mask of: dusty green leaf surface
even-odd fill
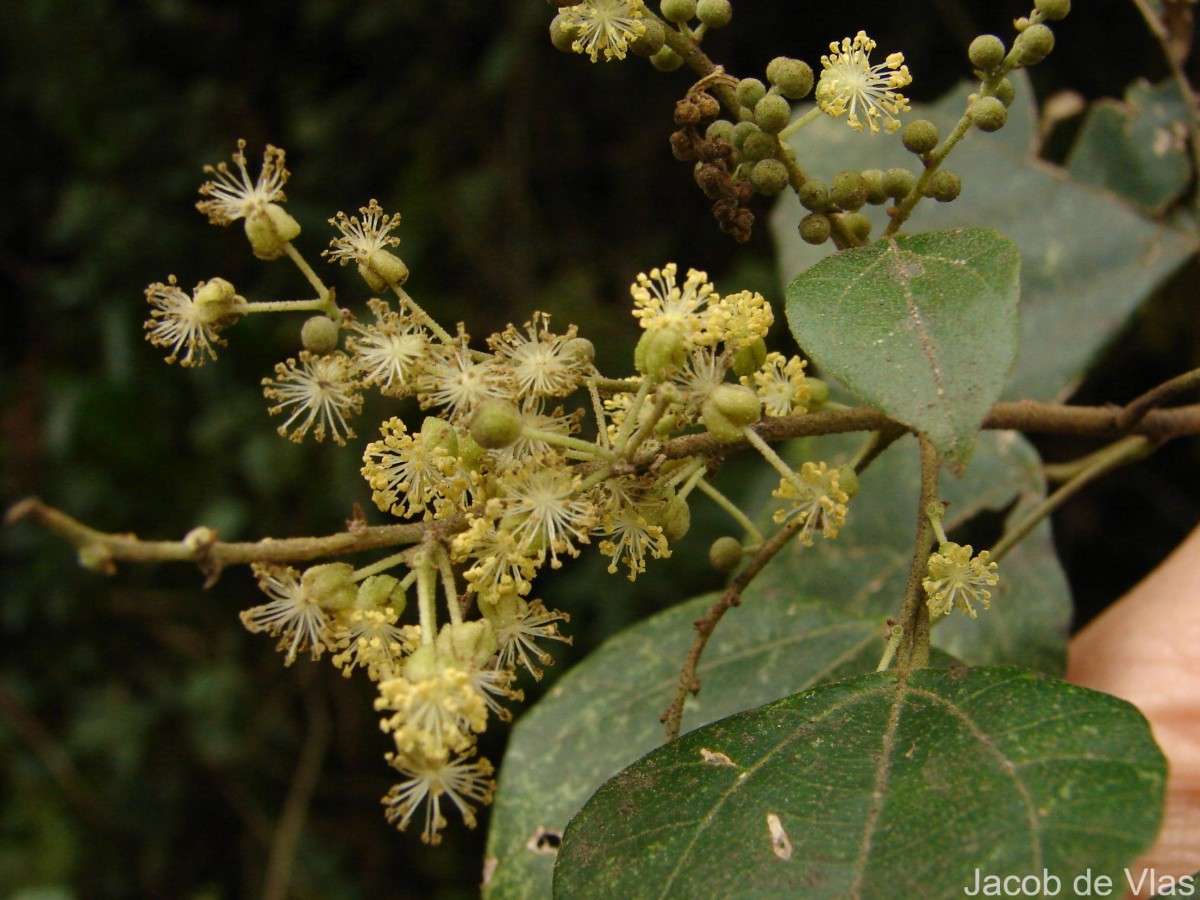
[[[1035,158],[1036,113],[1027,81],[1018,78],[1018,93],[1004,128],[990,135],[972,131],[948,157],[945,167],[958,173],[964,183],[961,195],[952,203],[921,202],[904,230],[913,233],[949,228],[987,226],[1010,238],[1019,248],[1021,263],[1018,359],[1004,396],[1048,400],[1069,395],[1083,372],[1141,303],[1197,249],[1195,239],[1144,216],[1113,193],[1072,177],[1069,172]],[[790,140],[799,162],[811,175],[828,183],[839,170],[902,166],[914,172],[920,168],[898,140],[855,133],[841,121],[823,117],[805,127]],[[778,202],[771,221],[784,285],[831,253],[829,245],[814,247],[801,241],[796,226],[806,212],[789,191]],[[933,105],[914,108],[913,117],[928,117],[946,135],[962,114],[970,87],[964,85]],[[888,220],[882,207],[863,207],[875,224],[873,234],[880,235]]]
[[[783,600],[796,595],[822,598],[846,613],[871,617],[896,616],[899,612],[911,561],[919,493],[919,454],[915,439],[905,437],[888,449],[860,476],[860,493],[850,502],[846,525],[835,540],[817,539],[810,549],[796,544],[784,550],[757,579],[757,589]],[[956,614],[940,622],[933,632],[933,644],[971,665],[1016,664],[1058,675],[1063,671],[1072,604],[1069,587],[1056,554],[1049,525],[1041,525],[1000,562],[1000,583],[993,591],[992,606],[975,620]],[[1006,513],[1010,524],[1046,495],[1036,450],[1015,432],[987,432],[981,435],[970,467],[962,478],[942,477],[940,497],[947,502],[945,526],[953,540],[981,513]],[[835,466],[852,458],[862,439],[859,435],[793,441],[784,453],[795,467],[807,460],[824,460]],[[770,488],[764,484],[760,497],[766,505]]]
[[[489,898],[548,898],[555,856],[539,851],[539,835],[546,831],[558,833],[604,781],[664,741],[659,716],[670,701],[680,668],[694,634],[691,623],[706,612],[714,597],[704,596],[681,604],[618,634],[563,677],[545,698],[522,716],[514,728],[499,778],[499,787],[491,815],[487,855],[496,865],[485,893]],[[848,616],[793,594],[790,599],[762,600],[751,590],[741,606],[728,612],[707,646],[700,668],[702,692],[688,701],[683,721],[684,731],[811,686],[851,674],[873,671],[883,650],[882,621]]]
[[[707,726],[655,751],[606,784],[571,823],[558,858],[554,896],[564,898],[733,897],[958,898],[981,875],[1053,875],[1067,882],[1088,868],[1123,884],[1123,868],[1151,843],[1159,825],[1166,765],[1141,714],[1124,701],[1014,667],[921,670],[898,682],[893,673],[871,674],[826,685]]]
[[[1126,199],[1150,210],[1159,210],[1180,196],[1187,187],[1191,176],[1187,148],[1186,108],[1174,81],[1155,86],[1138,80],[1127,91],[1124,101],[1100,100],[1091,106],[1066,164],[1067,171],[1075,178],[1112,190]]]
[[[796,277],[787,288],[787,316],[794,337],[825,374],[833,376],[859,399],[929,437],[948,462],[961,469],[969,459],[980,425],[993,403],[999,398],[1016,357],[1019,260],[1017,249],[1009,240],[986,228],[941,231],[879,241],[870,247],[845,250],[819,262]]]

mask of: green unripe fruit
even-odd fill
[[[718,119],[707,126],[705,133],[705,137],[712,140],[720,140],[732,142],[734,127],[733,123],[724,119]]]
[[[843,465],[837,469],[839,487],[852,499],[859,491],[859,478],[853,467],[849,465]]]
[[[1017,36],[1014,42],[1014,47],[1017,51],[1019,64],[1026,66],[1037,64],[1043,60],[1053,50],[1055,42],[1054,34],[1048,26],[1039,23],[1029,26]]]
[[[755,123],[748,121],[742,121],[733,126],[731,142],[736,148],[741,149],[744,145],[745,141],[753,134],[761,133],[761,131]]]
[[[866,188],[866,203],[873,205],[880,205],[886,203],[888,199],[888,195],[883,186],[884,173],[877,169],[867,169],[860,173]]]
[[[763,338],[758,338],[739,347],[733,356],[731,367],[736,374],[741,377],[748,377],[760,368],[765,362],[767,351]]]
[[[1005,58],[1007,50],[1003,42],[999,37],[990,34],[977,36],[971,43],[968,50],[968,55],[972,64],[981,70],[988,71],[995,69]]]
[[[660,51],[665,41],[665,31],[661,23],[655,19],[643,19],[641,21],[644,27],[644,31],[630,43],[629,48],[634,55],[644,58],[649,57]]]
[[[775,156],[779,146],[778,140],[772,135],[757,129],[755,132],[747,136],[741,147],[742,157],[745,161],[752,162],[769,159]]]
[[[519,438],[523,431],[523,421],[519,410],[508,401],[497,398],[490,398],[480,402],[473,413],[469,428],[472,439],[483,448],[494,450],[509,446]]]
[[[700,22],[714,29],[725,27],[732,19],[732,8],[730,0],[698,0],[696,15]]]
[[[338,346],[339,334],[339,328],[337,322],[325,315],[316,315],[307,319],[302,327],[301,336],[302,343],[305,349],[313,353],[321,355],[332,352]]]
[[[1066,17],[1069,13],[1071,8],[1071,4],[1070,0],[1035,0],[1035,7],[1045,20],[1060,20]]]
[[[863,214],[856,212],[848,212],[841,215],[841,222],[848,232],[860,242],[865,242],[870,235],[872,226],[870,220]]]
[[[961,191],[961,180],[957,174],[947,170],[942,170],[935,173],[927,183],[924,191],[925,195],[939,202],[950,202],[957,198]]]
[[[776,135],[786,127],[791,118],[791,107],[789,102],[782,96],[775,94],[768,94],[757,102],[754,108],[755,121],[763,131]]]
[[[398,579],[389,575],[381,574],[367,577],[359,584],[355,604],[356,608],[369,610],[380,609],[390,606],[398,615],[403,614],[406,606],[406,592],[400,588]]]
[[[830,200],[843,210],[851,211],[859,209],[866,202],[867,192],[866,182],[858,172],[848,170],[844,170],[835,175],[830,187]]]
[[[309,597],[313,598],[320,607],[327,611],[336,611],[350,608],[356,602],[359,587],[353,578],[354,567],[345,563],[329,563],[314,566],[305,570],[301,576],[301,586]]]
[[[257,257],[268,260],[277,258],[284,254],[286,244],[300,234],[301,227],[297,221],[278,204],[270,203],[244,220],[244,229],[253,251]]]
[[[666,45],[649,57],[650,61],[656,70],[664,72],[671,72],[677,70],[683,63],[683,57]]]
[[[891,168],[884,173],[883,182],[883,188],[889,197],[898,200],[910,193],[916,184],[916,176],[909,170],[902,168]]]
[[[994,132],[1003,127],[1007,118],[1007,110],[1004,104],[996,97],[980,97],[972,103],[968,109],[968,115],[973,125],[983,132]]]
[[[724,536],[715,540],[709,549],[709,558],[712,565],[717,571],[728,572],[736,568],[741,562],[744,552],[741,542],[730,536]]]
[[[683,538],[690,529],[690,508],[685,498],[673,496],[661,514],[661,519],[658,523],[663,530],[663,534],[669,543],[673,543]]]
[[[781,161],[774,159],[763,159],[755,164],[750,175],[750,182],[756,191],[765,196],[773,196],[779,193],[788,185],[789,179],[787,168]]]
[[[736,96],[740,104],[749,109],[753,109],[758,102],[766,95],[767,89],[761,80],[751,77],[740,80],[735,89]]]
[[[564,17],[561,13],[553,18],[549,28],[552,45],[557,49],[563,52],[572,52],[572,46],[576,39],[576,28],[567,25]]]
[[[809,399],[807,403],[807,410],[812,411],[817,410],[827,402],[829,395],[829,388],[828,383],[818,378],[806,376],[805,381],[809,391]]]
[[[808,95],[814,83],[814,75],[810,66],[801,60],[778,56],[767,65],[766,74],[768,80],[777,87],[782,96],[790,100],[798,100]]]
[[[1003,78],[997,85],[994,92],[994,96],[1001,101],[1006,108],[1011,106],[1016,97],[1016,88],[1013,82],[1007,78]]]
[[[683,336],[673,327],[651,329],[645,331],[635,348],[635,366],[638,371],[656,381],[662,381],[675,369],[682,365],[685,357]]]
[[[830,201],[829,191],[825,183],[816,179],[808,179],[801,186],[798,192],[799,201],[803,207],[813,212],[822,212],[828,208]]]
[[[939,131],[933,123],[924,119],[917,119],[905,126],[901,134],[901,139],[905,148],[915,154],[924,154],[930,152],[937,146],[939,139]]]
[[[661,10],[663,18],[675,24],[682,24],[688,22],[695,16],[697,7],[696,0],[662,0]]]
[[[799,224],[799,233],[805,242],[815,245],[824,244],[829,238],[831,234],[831,223],[827,216],[817,213],[813,213],[804,217]]]

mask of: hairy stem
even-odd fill
[[[921,435],[920,440],[921,486],[917,515],[917,526],[912,560],[899,623],[903,631],[896,654],[896,669],[901,675],[928,665],[930,646],[930,626],[928,605],[924,601],[923,579],[927,571],[933,536],[933,529],[926,511],[930,505],[938,502],[939,455],[929,439]]]

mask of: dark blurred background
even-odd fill
[[[461,319],[478,338],[539,308],[595,340],[602,370],[627,372],[634,333],[627,288],[635,273],[670,260],[708,270],[721,286],[753,288],[780,298],[764,216],[749,243],[738,247],[718,231],[686,167],[668,153],[672,103],[692,81],[685,71],[663,76],[638,59],[600,66],[553,50],[546,36],[552,10],[540,0],[296,0],[288,5],[257,0],[6,0],[0,20],[0,146],[6,178],[0,220],[0,491],[4,505],[32,493],[99,528],[174,539],[201,522],[236,540],[337,531],[356,501],[374,511],[358,472],[360,450],[385,408],[369,404],[350,449],[278,439],[256,384],[297,347],[300,317],[255,317],[231,330],[219,363],[191,371],[169,366],[141,337],[145,286],[174,272],[184,286],[220,274],[252,299],[300,296],[308,290],[290,264],[254,260],[239,229],[214,229],[193,209],[203,164],[224,161],[242,136],[255,163],[267,141],[288,149],[290,210],[306,227],[297,243],[314,259],[330,234],[324,219],[374,199],[403,214],[400,252],[413,272],[408,289],[446,323]],[[78,569],[69,548],[26,525],[0,531],[0,897],[256,897],[299,821],[291,891],[297,897],[458,897],[477,893],[486,817],[475,834],[453,824],[435,850],[387,826],[377,800],[391,784],[368,684],[302,660],[287,671],[267,638],[244,634],[235,613],[261,599],[247,572],[230,571],[208,592],[188,566],[124,567],[114,579]],[[735,23],[705,45],[735,75],[757,75],[780,53],[818,61],[830,41],[866,28],[885,52],[902,49],[914,76],[913,99],[932,100],[969,71],[964,47],[976,33],[1012,34],[1008,22],[1029,7],[1005,0],[938,0],[837,4],[735,0]],[[1200,520],[1193,440],[1093,486],[1056,516],[1056,536],[1084,619],[1113,600],[1158,561]],[[627,592],[594,553],[539,586],[547,605],[571,611],[575,647],[558,652],[560,671],[620,626],[718,583],[705,566],[680,562],[703,551],[720,525],[698,506],[692,541]],[[1088,3],[1058,28],[1058,49],[1033,75],[1040,96],[1068,87],[1090,98],[1119,95],[1137,74],[1157,81],[1166,71],[1131,3]],[[1076,396],[1083,402],[1123,401],[1199,362],[1200,326],[1190,266],[1127,330]],[[319,775],[306,815],[285,815],[308,774]],[[1049,458],[1066,458],[1095,444],[1039,442]],[[367,296],[349,270],[330,275],[350,298]],[[489,733],[485,751],[499,763],[504,728]],[[1070,122],[1050,147],[1069,145]]]

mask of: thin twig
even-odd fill
[[[927,512],[929,505],[938,502],[938,480],[941,461],[937,452],[928,438],[920,436],[921,489],[918,504],[916,533],[912,560],[899,623],[904,630],[896,656],[896,670],[902,675],[928,665],[930,646],[930,625],[928,605],[924,601],[923,579],[926,573],[933,540],[933,531]]]

